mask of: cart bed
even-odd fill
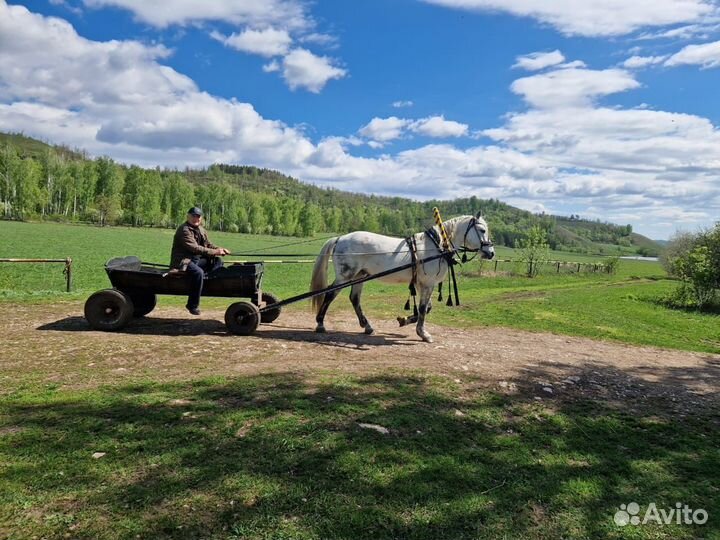
[[[190,287],[190,280],[185,272],[174,271],[168,266],[144,263],[137,257],[131,256],[109,260],[105,268],[113,287],[122,291],[140,291],[163,295],[187,295]],[[202,294],[204,296],[254,298],[261,289],[264,266],[262,262],[249,262],[247,263],[235,263],[229,266],[220,268],[205,277]]]

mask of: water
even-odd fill
[[[621,256],[620,259],[630,260],[647,261],[657,262],[659,259],[658,257],[654,257],[634,256]]]

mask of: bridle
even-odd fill
[[[469,221],[463,239],[462,249],[467,252],[473,252],[476,254],[469,260],[473,260],[482,249],[488,247],[492,247],[495,245],[489,240],[484,240],[477,228],[479,222],[476,216],[473,216]],[[467,247],[467,237],[471,229],[475,230],[480,246],[476,249],[471,249]],[[463,256],[463,262],[467,262],[468,260],[465,254]]]

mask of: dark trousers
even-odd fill
[[[217,257],[210,259],[205,257],[195,256],[191,260],[187,268],[187,273],[190,280],[190,293],[188,297],[187,308],[194,309],[199,307],[200,297],[202,293],[203,281],[205,273],[209,274],[223,266],[223,262],[221,258]]]

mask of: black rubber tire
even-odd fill
[[[133,316],[134,307],[132,301],[127,295],[120,291],[115,289],[107,289],[96,292],[87,299],[84,308],[84,314],[86,319],[92,328],[103,331],[116,331],[126,326]]]
[[[258,307],[250,302],[245,301],[241,301],[231,304],[227,309],[225,315],[225,323],[229,332],[236,335],[250,335],[254,333],[260,322],[260,313]]]
[[[134,306],[133,317],[138,318],[143,317],[153,311],[157,304],[157,295],[151,292],[139,290],[125,290],[121,291],[130,298]]]
[[[281,308],[279,306],[278,308],[272,309],[265,311],[261,312],[260,316],[261,323],[270,323],[276,320],[280,316],[281,312]],[[262,292],[262,300],[268,305],[276,303],[280,300],[278,297],[271,293],[267,292]],[[253,299],[253,305],[255,302]]]

